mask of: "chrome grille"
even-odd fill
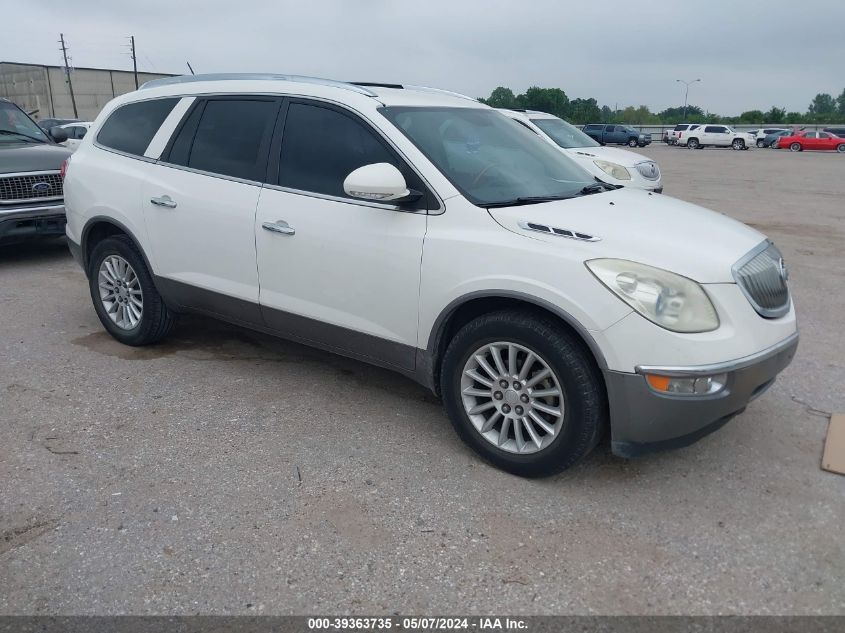
[[[651,180],[656,180],[660,178],[660,171],[658,165],[652,161],[647,161],[636,164],[637,171],[645,178]]]
[[[756,311],[762,316],[768,318],[774,318],[782,316],[788,311],[790,299],[787,284],[788,273],[781,254],[775,245],[770,242],[765,242],[740,260],[733,268],[733,275],[737,283]]]
[[[40,200],[60,199],[63,194],[62,180],[58,171],[7,175],[0,174],[0,204],[8,204],[14,202],[26,202]]]

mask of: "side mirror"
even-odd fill
[[[68,135],[65,129],[58,126],[53,126],[55,127],[50,128],[49,133],[50,137],[57,143],[61,143],[68,140]]]
[[[402,174],[394,165],[387,163],[376,163],[363,166],[351,172],[344,181],[343,186],[345,193],[354,198],[373,201],[393,202],[405,202],[418,199],[421,194],[409,190]]]

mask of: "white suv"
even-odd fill
[[[685,146],[691,149],[701,149],[708,146],[715,147],[730,147],[735,150],[746,150],[750,147],[756,145],[756,136],[749,133],[735,131],[730,127],[722,125],[701,124],[692,126],[677,139],[676,145]]]
[[[528,477],[561,471],[589,452],[609,425],[614,453],[627,456],[690,443],[719,427],[768,387],[796,353],[798,331],[781,254],[761,233],[720,214],[649,192],[601,184],[564,154],[516,122],[470,98],[421,87],[359,85],[289,76],[219,75],[158,80],[108,103],[71,159],[66,172],[67,237],[72,251],[88,276],[94,308],[105,329],[125,345],[150,345],[168,333],[178,312],[195,311],[397,370],[441,395],[455,431],[476,451],[501,468]]]
[[[633,187],[661,193],[663,189],[661,172],[656,162],[640,154],[624,149],[603,146],[574,126],[553,115],[536,111],[501,109],[505,115],[517,121],[563,152],[600,180],[619,186]]]

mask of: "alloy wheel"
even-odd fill
[[[537,352],[513,342],[499,341],[483,345],[468,357],[462,372],[460,384],[462,403],[469,420],[483,438],[503,451],[521,454],[535,453],[548,447],[560,433],[564,423],[565,405],[561,382],[549,364]]]
[[[101,263],[98,274],[98,283],[102,305],[112,322],[120,328],[126,330],[134,329],[140,323],[143,313],[143,293],[141,289],[140,280],[132,267],[124,258],[118,255],[109,255]]]

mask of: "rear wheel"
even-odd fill
[[[687,143],[687,147],[690,149],[695,149],[699,148],[699,142],[697,138],[690,138]]]
[[[799,143],[795,142],[789,145],[789,147],[790,151],[795,152],[802,151],[802,147]]]
[[[152,344],[167,335],[174,323],[174,318],[157,291],[143,258],[132,240],[124,235],[116,235],[105,239],[95,246],[91,254],[88,271],[90,293],[97,314],[105,329],[121,343],[134,346]]]
[[[765,143],[763,139],[760,139],[756,141],[756,145],[758,148],[762,148],[765,147]]]
[[[599,440],[608,416],[602,379],[589,354],[580,342],[549,318],[519,310],[507,310],[484,315],[464,326],[451,341],[444,356],[441,375],[441,392],[451,423],[462,440],[481,456],[503,470],[522,476],[535,477],[551,475],[567,468],[589,453]]]

